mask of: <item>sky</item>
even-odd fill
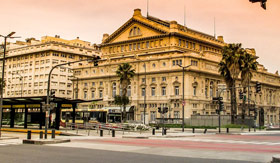
[[[78,37],[82,40],[89,41],[92,43],[100,44],[104,33],[111,34],[132,17],[134,9],[139,8],[142,10],[142,15],[146,16],[147,12],[147,0],[0,0],[0,34],[3,35],[9,34],[12,30],[16,32],[16,36],[21,36],[20,41],[32,37],[39,39],[43,36],[51,36],[58,35],[62,38],[70,40]],[[256,52],[259,57],[258,62],[266,67],[269,72],[275,73],[276,70],[280,70],[280,56],[279,52],[280,48],[280,0],[268,0],[267,5],[267,10],[262,9],[259,3],[252,3],[247,0],[149,0],[149,15],[157,17],[164,20],[174,20],[183,25],[184,23],[184,5],[185,7],[185,18],[187,27],[209,34],[214,35],[214,17],[216,24],[216,36],[223,35],[226,43],[242,43],[244,48],[255,48]]]

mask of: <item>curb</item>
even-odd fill
[[[63,143],[70,142],[70,139],[59,139],[45,140],[43,139],[39,140],[41,139],[36,140],[32,140],[24,139],[23,142],[23,144],[32,144],[37,145],[52,144]]]
[[[149,139],[149,136],[122,136],[122,138],[126,138],[135,139]]]
[[[45,130],[40,130],[28,129],[16,129],[6,128],[2,128],[1,131],[14,132],[21,132],[26,133],[30,130],[31,130],[31,133],[41,133],[39,132],[43,131],[44,134],[45,132]],[[63,133],[60,131],[55,131],[56,136],[57,135],[61,135]],[[47,133],[49,134],[52,134],[52,131],[50,130],[49,129]]]

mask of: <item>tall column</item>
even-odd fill
[[[73,109],[72,116],[72,123],[76,123],[75,122],[76,111],[77,103],[73,104],[72,105]]]
[[[10,128],[14,128],[14,124],[15,112],[15,107],[14,109],[12,105],[11,107],[10,118]]]
[[[45,119],[44,118],[44,114],[42,108],[42,104],[40,104],[40,112],[39,116],[40,115],[39,127],[41,130]]]
[[[55,125],[55,129],[59,130],[60,125],[60,121],[61,117],[60,119],[61,113],[61,103],[58,103],[57,105],[56,112]]]
[[[27,119],[28,113],[28,109],[25,103],[25,107],[24,120],[24,128],[27,128]]]

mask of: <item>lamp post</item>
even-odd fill
[[[179,64],[177,64],[178,66],[182,68],[183,73],[182,82],[182,92],[183,90],[182,95],[182,132],[184,132],[184,107],[185,103],[184,98],[184,73],[185,69],[191,66],[192,65],[184,66],[183,66]]]
[[[3,94],[4,80],[4,76],[5,64],[6,50],[7,38],[11,38],[9,39],[16,38],[20,38],[18,37],[13,37],[11,36],[15,34],[15,32],[12,32],[6,36],[0,35],[0,37],[3,37],[4,39],[4,45],[3,49],[4,47],[2,62],[2,77],[1,81],[2,80],[0,84],[1,84],[0,89],[0,93],[1,91],[0,96],[1,94],[0,99],[0,138],[1,136],[2,119],[3,105]]]
[[[101,57],[97,56],[90,59],[87,59],[75,61],[59,64],[58,64],[54,66],[53,66],[48,75],[48,82],[47,89],[47,93],[46,108],[47,108],[45,122],[45,139],[47,139],[48,123],[50,111],[50,81],[52,72],[55,68],[60,67],[64,65],[68,65],[79,62],[86,61],[90,62],[94,62],[94,65],[96,61],[97,63],[100,58]]]

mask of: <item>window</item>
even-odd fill
[[[150,45],[148,40],[146,43],[146,48],[149,48]]]
[[[196,96],[196,92],[197,94],[196,89],[197,89],[195,85],[193,88],[193,96]]]
[[[162,77],[162,82],[165,82],[166,81],[166,77]]]
[[[101,86],[103,86],[103,82],[101,80],[100,85]]]
[[[133,50],[136,50],[136,43],[134,43],[133,46]]]
[[[175,86],[175,95],[179,95],[179,86]]]
[[[130,97],[131,95],[131,85],[129,85],[127,89],[127,96]]]
[[[112,96],[115,97],[116,95],[116,83],[113,83],[112,88]]]
[[[208,95],[208,86],[205,86],[205,96],[207,99]]]
[[[166,94],[166,87],[162,87],[162,96],[165,96]]]
[[[125,51],[124,50],[124,45],[121,45],[121,52]]]
[[[152,66],[154,69],[156,67],[155,63],[153,63]]]
[[[193,108],[197,108],[197,104],[193,104]]]
[[[92,82],[92,87],[96,86],[95,85],[95,82]]]
[[[142,96],[145,96],[146,92],[145,94],[145,88],[142,88]]]
[[[163,64],[164,68],[166,65],[166,63],[164,61]]]
[[[84,99],[87,99],[87,91],[84,91]]]
[[[133,50],[132,49],[132,44],[129,44],[129,51]]]
[[[155,111],[151,111],[150,114],[150,121],[155,121],[156,119],[156,112]]]
[[[174,111],[174,118],[180,118],[180,116],[179,111]]]
[[[145,78],[142,78],[142,83],[145,83]]]
[[[210,96],[212,99],[213,95],[213,82],[210,82]]]
[[[179,46],[181,46],[181,39],[179,39],[178,47]]]
[[[95,90],[91,91],[91,96],[93,100],[95,97],[95,91],[93,91]]]
[[[153,77],[152,80],[153,83],[156,82],[156,78]]]
[[[155,96],[155,89],[157,88],[153,87],[151,89],[151,96]]]
[[[191,65],[193,66],[197,66],[198,65],[198,61],[192,60],[191,61]]]
[[[103,90],[99,90],[99,97],[102,98],[103,98]]]
[[[141,31],[139,27],[133,27],[130,31],[129,35],[130,37],[133,36],[137,36],[141,35]]]
[[[173,60],[173,66],[182,65],[182,60]]]

